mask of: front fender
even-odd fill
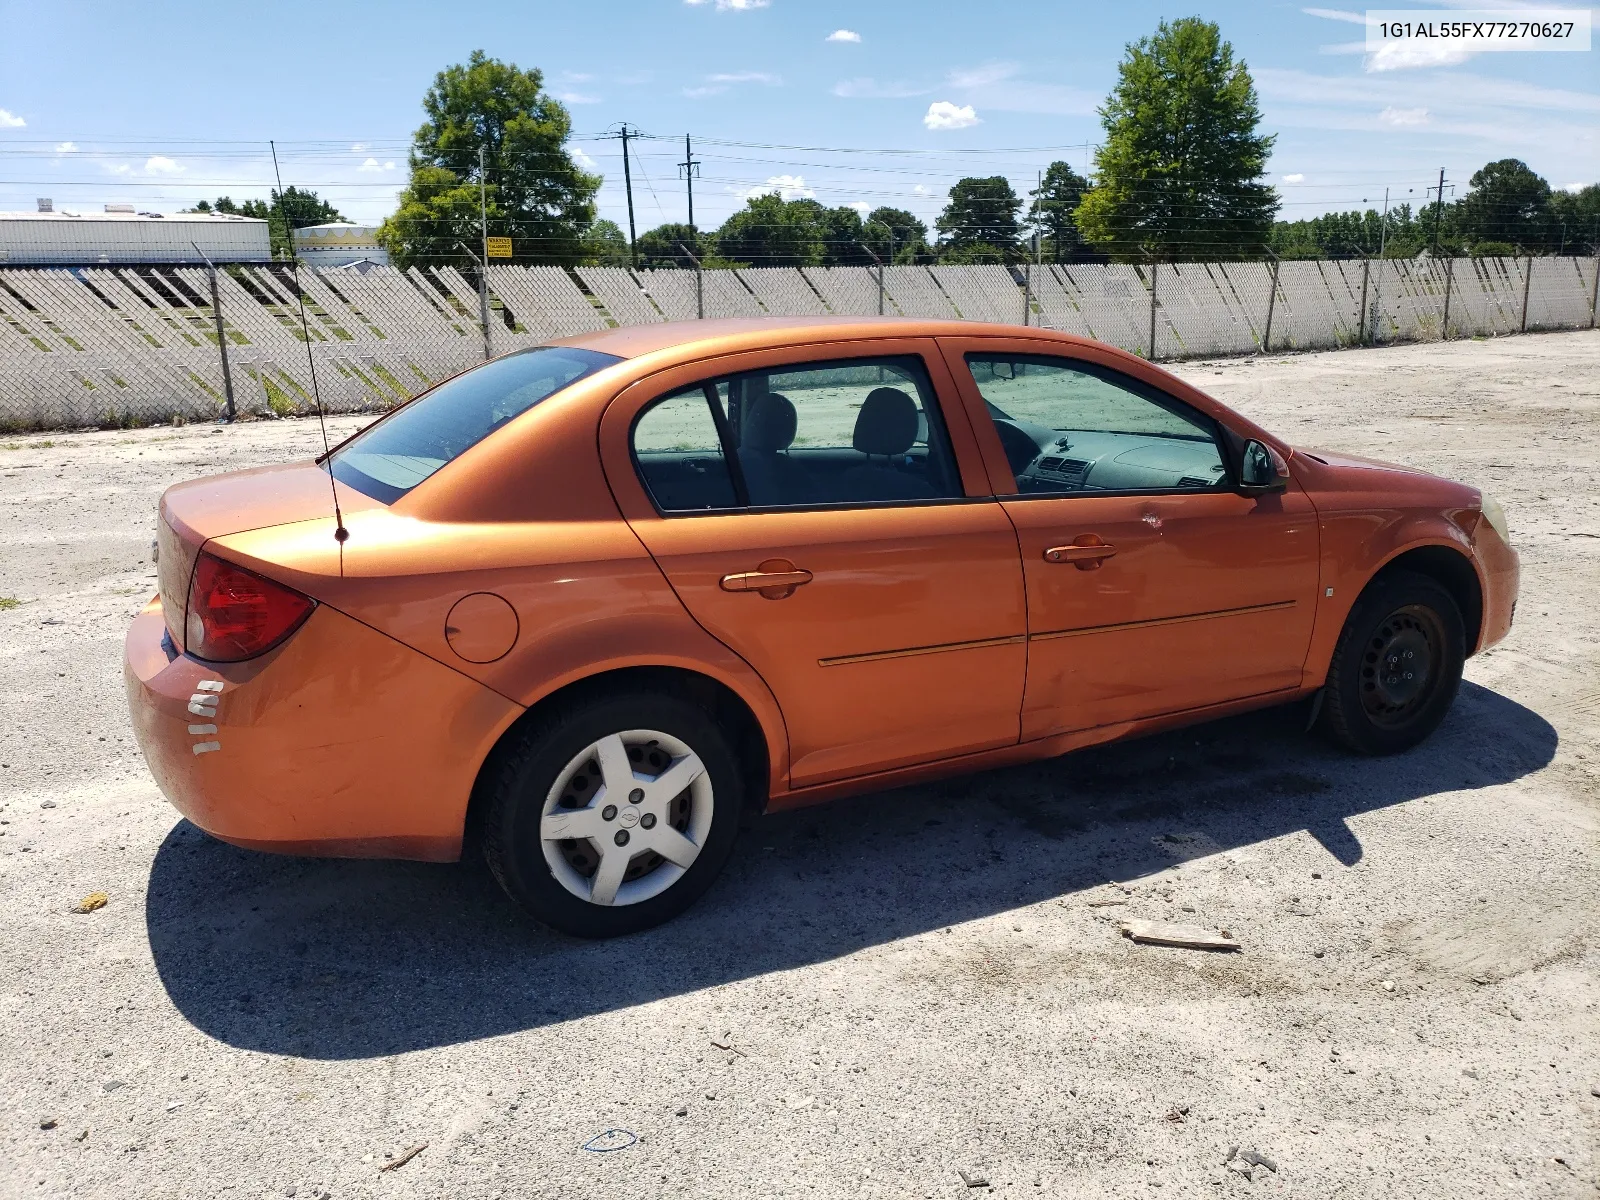
[[[1321,564],[1317,614],[1302,684],[1310,689],[1324,685],[1334,649],[1354,604],[1368,584],[1386,567],[1409,552],[1426,547],[1443,547],[1460,554],[1474,571],[1481,597],[1489,595],[1488,580],[1469,533],[1456,522],[1467,523],[1466,515],[1447,514],[1438,510],[1345,511],[1321,514]],[[1467,649],[1472,654],[1481,642],[1481,620],[1479,641]]]

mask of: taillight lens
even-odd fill
[[[189,593],[185,632],[186,652],[200,659],[223,662],[241,661],[258,656],[279,644],[301,625],[315,606],[315,601],[291,589],[204,552],[197,558]]]

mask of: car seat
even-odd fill
[[[916,442],[920,421],[918,405],[906,392],[890,387],[878,387],[869,393],[858,413],[853,434],[853,449],[867,457],[864,462],[850,468],[840,476],[841,500],[895,500],[930,498],[936,495],[934,488],[924,479],[897,468],[895,460],[903,458]]]
[[[755,398],[743,418],[738,456],[752,506],[807,503],[813,496],[807,472],[786,454],[797,433],[797,414],[793,403],[781,393],[768,393]]]

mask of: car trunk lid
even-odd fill
[[[167,490],[160,502],[157,535],[158,586],[168,627],[176,645],[183,646],[183,623],[190,581],[197,556],[207,542],[223,536],[280,525],[326,519],[331,539],[335,512],[329,474],[314,462],[306,461],[209,477],[175,485]],[[339,504],[344,513],[385,506],[343,485],[338,485]]]

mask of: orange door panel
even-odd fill
[[[620,508],[695,620],[760,673],[781,707],[789,739],[790,787],[802,787],[1017,743],[1026,666],[1026,613],[1015,531],[998,502],[988,496],[987,475],[963,410],[955,403],[948,371],[931,339],[887,338],[834,347],[818,344],[752,352],[671,368],[622,392],[600,422],[600,453]],[[661,516],[645,490],[630,451],[630,432],[639,413],[660,397],[714,378],[819,360],[915,355],[939,403],[960,479],[959,497],[920,502],[753,509]],[[800,402],[800,430],[806,431],[805,401]]]
[[[751,664],[776,695],[788,729],[794,787],[1015,743],[1024,676],[1026,623],[1015,535],[999,505],[991,501],[857,510],[745,513],[637,521],[634,527],[697,622]]]
[[[1171,495],[1043,498],[1005,501],[1021,544],[1030,616],[1029,666],[1022,725],[1024,739],[1187,709],[1298,686],[1311,632],[1318,578],[1316,516],[1304,494],[1294,487],[1285,494],[1251,498],[1229,493]]]

